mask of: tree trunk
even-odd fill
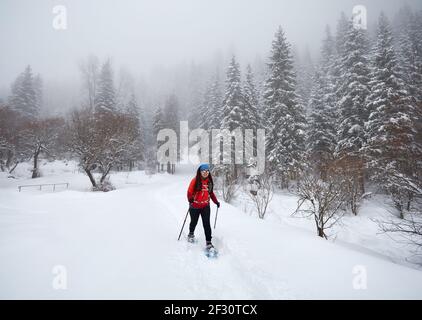
[[[101,185],[109,173],[112,167],[112,165],[109,165],[107,169],[102,175],[100,181]]]
[[[5,163],[6,168],[9,168],[13,158],[13,154],[9,149],[7,152],[7,156],[6,165]]]
[[[317,227],[318,235],[319,237],[326,238],[323,228],[319,227]]]
[[[408,194],[407,209],[407,211],[410,211],[411,203],[413,199],[413,193],[409,191]]]
[[[19,163],[20,162],[16,162],[14,166],[13,165],[12,169],[9,170],[9,174],[11,174],[15,169]]]
[[[32,178],[38,178],[40,176],[38,168],[38,158],[40,153],[40,149],[37,149],[35,153],[34,154],[34,163],[32,175]]]
[[[91,182],[93,187],[96,188],[97,186],[96,182],[91,172],[91,171],[86,168],[84,168],[85,173],[87,174]]]

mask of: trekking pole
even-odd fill
[[[220,208],[217,207],[216,215],[215,219],[214,228],[215,230],[217,220],[218,210]]]
[[[188,210],[185,217],[182,228],[179,235],[178,239],[179,241],[181,236],[186,220],[189,212],[189,208]]]

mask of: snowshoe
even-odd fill
[[[189,243],[196,243],[197,241],[194,235],[193,234],[189,234],[187,240]]]
[[[218,252],[214,246],[213,247],[212,243],[207,243],[206,247],[205,248],[205,255],[209,258],[217,258],[218,254]]]

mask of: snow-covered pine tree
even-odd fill
[[[263,113],[263,107],[264,105],[263,100],[263,96],[265,81],[268,77],[267,75],[268,73],[268,69],[265,61],[261,57],[260,55],[256,55],[256,56],[251,65],[252,68],[254,72],[254,76],[255,80],[256,88],[258,95],[258,104],[260,108],[259,110],[258,110],[261,117],[261,121],[262,121]]]
[[[421,23],[422,13],[414,13],[406,6],[401,13],[396,34],[396,46],[398,49],[398,55],[400,66],[403,72],[403,79],[410,94],[417,102],[422,100],[422,21]]]
[[[395,36],[397,40],[395,41],[399,59],[400,66],[402,70],[403,79],[405,82],[410,97],[416,108],[413,116],[416,121],[416,129],[418,133],[417,138],[418,143],[422,145],[422,11],[417,12],[413,12],[410,7],[404,6],[399,12],[396,19],[396,25],[397,24]]]
[[[226,89],[224,98],[222,106],[222,124],[221,128],[225,129],[229,129],[231,131],[237,128],[243,128],[244,113],[243,96],[241,85],[240,67],[236,60],[235,56],[233,56],[227,70],[226,85]]]
[[[298,96],[302,105],[307,107],[309,103],[310,98],[313,85],[313,76],[315,72],[315,67],[308,47],[306,47],[304,54],[298,58],[296,62],[297,86],[297,90]]]
[[[201,124],[201,113],[202,109],[201,107],[205,89],[203,81],[204,77],[203,71],[201,67],[193,62],[190,67],[189,82],[189,96],[186,103],[188,107],[189,115],[188,113],[189,128],[192,129],[199,128]]]
[[[245,108],[244,112],[245,116],[244,121],[244,129],[252,129],[254,133],[254,138],[253,138],[251,147],[254,154],[256,154],[257,144],[257,129],[262,129],[261,122],[261,117],[260,112],[261,108],[259,104],[259,95],[256,88],[255,79],[254,74],[249,63],[246,70],[245,82],[243,86],[244,108]],[[249,159],[245,159],[248,165],[250,163]],[[246,144],[246,138],[245,141],[245,148],[247,147]]]
[[[163,112],[164,116],[164,124],[165,128],[171,129],[178,133],[180,128],[179,121],[179,103],[176,94],[172,94],[167,97],[164,108]]]
[[[208,130],[210,126],[210,121],[212,120],[213,110],[211,109],[212,91],[212,83],[210,82],[207,86],[205,92],[205,94],[203,98],[203,102],[201,106],[201,111],[199,115],[199,128],[206,130]]]
[[[242,143],[242,151],[243,149],[243,130],[244,126],[243,121],[245,117],[243,95],[241,85],[241,76],[240,67],[236,60],[235,56],[233,54],[226,73],[226,85],[224,97],[222,104],[221,111],[222,120],[221,121],[221,129],[225,129],[233,133],[235,129],[240,129],[242,134],[242,141],[237,141],[236,143]],[[231,164],[224,164],[220,166],[216,165],[216,171],[221,173],[225,180],[223,184],[227,186],[232,184],[239,176],[240,166],[235,164],[235,140],[232,136],[230,154],[223,154],[223,157],[227,159],[231,159]]]
[[[366,30],[359,28],[353,26],[352,21],[350,21],[344,44],[343,50],[340,56],[339,81],[336,94],[339,99],[337,103],[337,107],[339,111],[339,119],[337,131],[338,139],[336,150],[336,156],[341,165],[350,176],[353,192],[358,198],[364,191],[364,161],[361,149],[365,143],[364,124],[368,117],[368,113],[366,107],[366,99],[369,93],[369,70],[368,44]],[[358,209],[352,208],[356,215]]]
[[[217,129],[221,127],[222,113],[222,94],[221,83],[219,75],[217,71],[213,77],[208,85],[205,93],[204,100],[200,117],[201,117],[201,124],[200,128],[202,128],[206,130]]]
[[[214,81],[212,85],[211,92],[211,96],[210,107],[213,112],[210,119],[209,120],[209,128],[213,129],[217,129],[221,127],[222,115],[222,106],[223,100],[222,85],[220,77],[218,70],[217,70],[215,74]]]
[[[244,127],[256,130],[261,127],[261,118],[259,112],[260,108],[259,103],[259,98],[258,93],[256,89],[255,79],[254,74],[249,63],[247,66],[245,79],[243,87],[243,94],[245,107],[244,110],[245,117],[243,123],[244,121]]]
[[[116,111],[116,104],[115,91],[113,79],[113,73],[110,59],[109,61],[108,59],[102,66],[98,82],[98,86],[95,98],[95,110],[97,113],[108,112],[112,112]]]
[[[316,166],[322,178],[325,178],[325,172],[327,168],[332,160],[336,145],[336,114],[335,109],[336,105],[335,88],[335,81],[333,76],[335,60],[335,43],[328,26],[326,28],[326,36],[323,42],[321,53],[321,58],[320,63],[314,77],[314,84],[309,105],[309,117],[307,141],[307,151],[310,159]]]
[[[37,109],[38,104],[37,99],[37,94],[36,89],[34,83],[34,79],[31,67],[28,65],[25,69],[25,71],[18,76],[12,85],[11,91],[11,95],[9,98],[9,104],[12,109],[18,112],[22,116],[26,118],[31,120],[35,120],[39,115],[39,109]]]
[[[156,142],[157,135],[159,131],[165,128],[165,121],[163,112],[161,107],[158,107],[155,112],[153,119],[153,129],[154,141]]]
[[[116,110],[124,111],[132,98],[134,91],[135,84],[135,80],[132,75],[128,70],[124,68],[120,68],[118,77],[117,88],[115,94],[115,100]]]
[[[378,24],[377,41],[374,52],[373,67],[370,84],[371,92],[367,99],[367,109],[372,111],[366,124],[367,141],[365,149],[372,179],[392,195],[395,205],[402,217],[406,205],[409,210],[410,202],[413,197],[413,193],[407,186],[399,182],[405,180],[397,178],[404,176],[411,179],[416,177],[417,170],[421,170],[419,162],[422,156],[422,147],[416,143],[416,124],[413,119],[415,107],[402,79],[394,47],[389,23],[385,15],[381,13]]]
[[[138,160],[144,159],[145,144],[144,137],[144,130],[145,132],[143,117],[141,108],[138,105],[135,94],[132,93],[126,107],[126,112],[129,116],[129,118],[133,120],[133,127],[138,133],[138,137],[134,143],[130,147],[127,151],[130,170],[132,170],[135,161]]]
[[[34,78],[33,84],[35,92],[36,110],[38,110],[38,114],[40,114],[42,110],[43,106],[43,82],[40,74],[37,74]]]
[[[285,38],[283,30],[280,26],[272,43],[269,66],[269,76],[266,81],[265,86],[264,98],[265,118],[267,120],[266,149],[269,170],[281,179],[280,183],[282,187],[288,187],[289,181],[296,178],[303,164],[305,134],[304,136],[305,123],[303,107],[299,103],[295,90],[296,86],[295,74],[293,70],[293,63],[290,51],[290,45]]]
[[[347,18],[344,12],[341,12],[340,18],[337,23],[336,34],[335,42],[337,54],[338,53],[340,57],[344,54],[345,48],[346,38],[349,31],[350,25],[350,23]]]
[[[342,73],[342,60],[345,54],[345,46],[346,38],[349,26],[349,23],[345,14],[342,12],[336,26],[335,47],[335,57],[333,70],[333,74],[336,94],[336,100],[339,101],[342,97],[339,89],[341,85]],[[338,109],[336,112],[339,113]]]

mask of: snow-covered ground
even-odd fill
[[[147,175],[143,172],[120,173],[112,174],[111,180],[117,189],[107,193],[91,192],[88,178],[78,171],[75,163],[55,161],[41,166],[43,177],[36,179],[28,179],[30,165],[18,165],[15,180],[0,173],[0,298],[19,298],[88,299],[92,298],[141,299],[422,299],[422,272],[417,265],[405,260],[413,249],[400,244],[383,234],[379,234],[375,223],[370,218],[388,215],[382,200],[375,198],[365,203],[358,217],[347,216],[335,231],[336,241],[326,241],[316,236],[312,220],[290,217],[296,206],[296,196],[285,193],[276,193],[267,216],[263,221],[254,215],[246,198],[239,197],[232,206],[223,202],[218,214],[217,227],[214,231],[214,242],[221,252],[217,260],[207,259],[202,252],[204,241],[202,225],[198,224],[196,234],[200,241],[196,245],[176,240],[187,210],[186,188],[195,171],[193,166],[179,166],[176,175],[161,174]],[[59,186],[54,193],[51,187],[42,190],[27,188],[18,193],[17,185],[47,183],[70,182],[69,190]],[[58,278],[66,275],[67,289],[54,289]],[[214,222],[215,208],[213,204],[211,218]]]

